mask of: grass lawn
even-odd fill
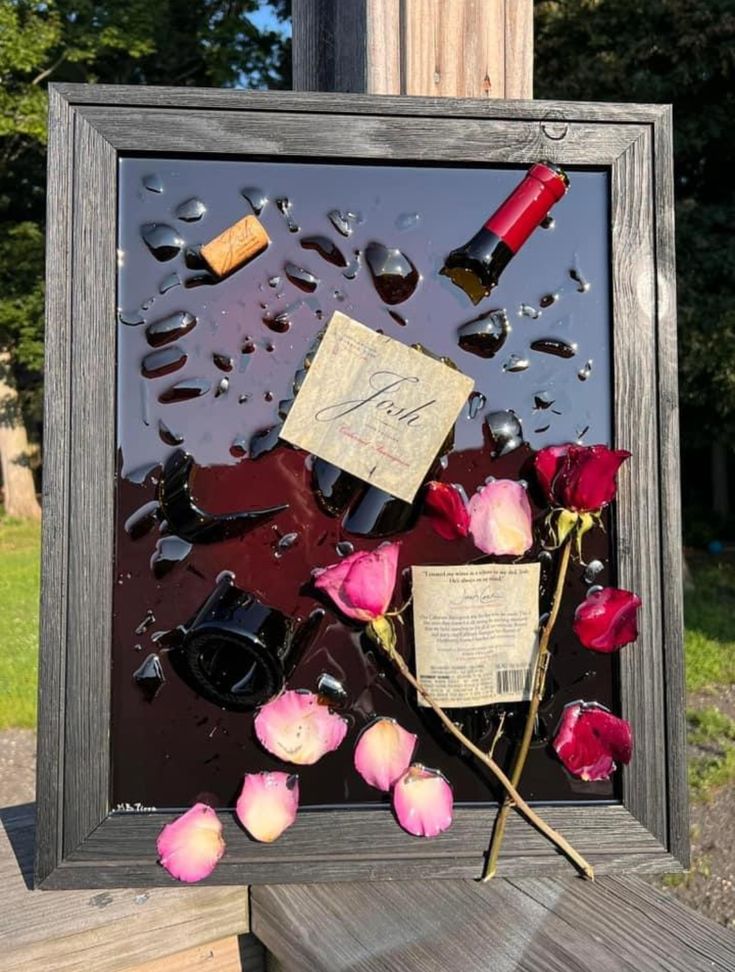
[[[695,587],[685,597],[687,681],[688,693],[697,693],[700,699],[698,707],[688,709],[689,741],[698,754],[690,758],[689,775],[692,800],[708,800],[719,788],[735,781],[735,721],[717,706],[718,688],[735,685],[735,631],[732,626],[735,615],[735,563],[727,559],[701,556],[690,563]]]
[[[36,705],[40,529],[38,524],[22,522],[0,517],[0,728],[15,727],[34,727],[36,722]]]

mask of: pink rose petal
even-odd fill
[[[257,738],[266,750],[284,761],[300,765],[310,765],[315,763],[327,753],[337,749],[344,739],[347,729],[347,721],[319,703],[318,696],[310,692],[286,691],[263,706],[255,717],[254,726]]]
[[[263,842],[273,842],[295,821],[299,802],[298,776],[281,772],[262,772],[245,775],[242,789],[236,804],[236,817],[255,840]]]
[[[452,789],[443,775],[438,771],[426,768],[419,764],[413,764],[395,784],[393,791],[393,807],[400,826],[408,832],[416,836],[433,837],[447,829],[452,824],[453,800]]]
[[[526,491],[520,483],[510,480],[495,480],[485,485],[471,497],[468,506],[470,529],[475,545],[486,554],[519,556],[527,551],[533,544],[532,525],[532,513]]]
[[[163,828],[157,839],[157,849],[160,863],[174,878],[187,883],[192,883],[202,880],[211,874],[215,866],[224,853],[225,845],[222,835],[222,825],[213,809],[205,804],[196,802],[190,809]]]
[[[632,755],[632,733],[630,723],[614,715],[595,703],[573,703],[565,707],[561,723],[553,742],[553,746],[562,763],[571,774],[586,781],[607,780],[616,768],[616,761],[625,764],[629,763]]]
[[[445,540],[454,540],[466,537],[469,531],[469,517],[464,496],[459,486],[432,481],[427,484],[424,496],[424,510],[435,532]]]
[[[590,649],[602,652],[611,652],[635,641],[638,637],[637,614],[642,602],[638,596],[626,590],[608,587],[592,593],[578,606],[575,612],[573,628],[581,644]]]
[[[364,622],[370,621],[384,614],[390,605],[395,584],[400,543],[383,543],[374,552],[359,551],[330,566],[313,570],[315,588],[325,592],[342,612],[349,617]]]
[[[388,718],[381,718],[371,724],[361,735],[355,748],[354,761],[356,770],[369,785],[387,792],[399,777],[405,773],[410,763],[416,746],[417,736],[401,727],[395,720]]]

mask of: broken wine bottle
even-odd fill
[[[475,235],[464,245],[450,252],[440,273],[450,278],[452,282],[463,290],[474,304],[490,294],[508,263],[547,216],[553,205],[561,199],[568,190],[569,181],[565,172],[557,165],[544,161],[532,165],[525,177]]]

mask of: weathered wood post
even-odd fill
[[[293,0],[293,74],[295,90],[415,95],[447,97],[532,99],[533,71],[533,0],[348,0]]]

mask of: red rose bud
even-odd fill
[[[573,703],[565,707],[559,729],[553,741],[553,746],[561,762],[571,774],[586,781],[607,780],[616,768],[616,761],[625,764],[629,763],[632,755],[632,734],[630,724],[625,720],[618,718],[596,703]]]
[[[433,481],[427,484],[424,499],[424,509],[436,533],[445,540],[455,540],[468,536],[470,519],[465,499],[459,487],[439,482]]]
[[[591,594],[576,609],[573,626],[574,631],[582,645],[589,649],[609,653],[636,640],[638,636],[637,613],[642,603],[640,598],[635,594],[626,590],[607,587]]]
[[[583,446],[567,445],[548,447],[539,451],[534,460],[537,476],[542,487],[553,504],[577,512],[589,512],[596,511],[607,505],[614,499],[616,492],[616,475],[620,466],[631,454],[626,450],[611,450],[603,445]]]

